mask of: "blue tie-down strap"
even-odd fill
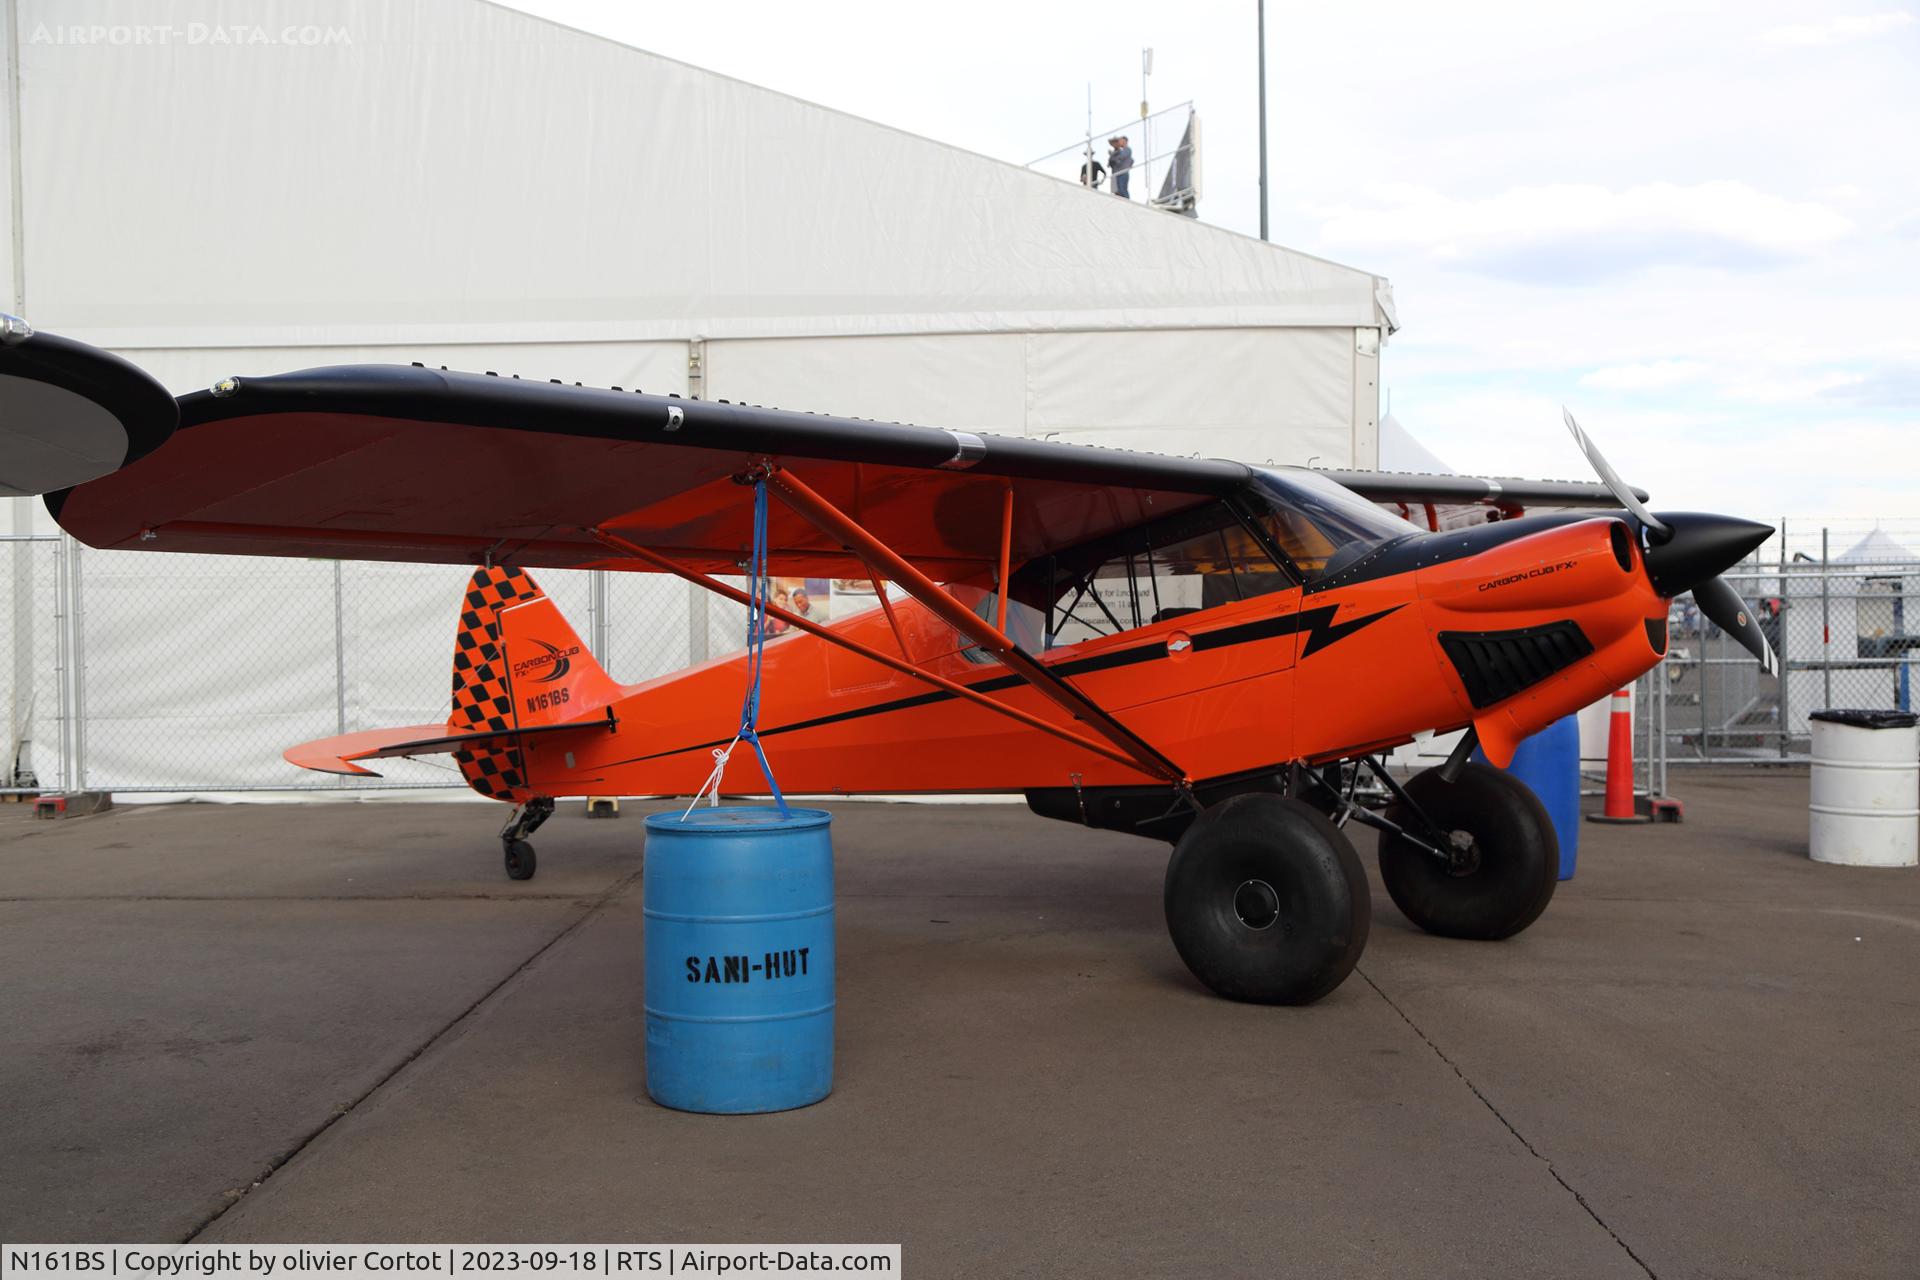
[[[782,818],[790,817],[790,811],[771,767],[757,731],[764,650],[767,634],[770,581],[767,575],[768,545],[768,498],[766,480],[762,477],[755,484],[753,538],[749,569],[751,575],[748,626],[748,684],[742,707],[738,737],[752,746]]]
[[[783,820],[792,816],[757,732],[764,647],[767,633],[767,614],[770,584],[766,572],[768,553],[768,512],[765,479],[756,483],[753,545],[749,560],[750,580],[748,626],[748,681],[736,737],[724,748],[713,750],[714,768],[683,814],[683,820],[711,791],[711,804],[718,804],[724,773],[734,747],[744,740],[752,746]]]

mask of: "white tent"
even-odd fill
[[[1393,304],[1384,280],[474,0],[429,0],[407,5],[289,0],[8,0],[4,257],[9,307],[46,329],[117,350],[181,392],[223,377],[339,362],[408,361],[1187,454],[1367,467],[1377,464],[1377,367]],[[160,759],[128,725],[180,700],[116,645],[125,609],[150,618],[157,601],[107,591],[105,581],[155,593],[167,572],[232,591],[237,618],[282,614],[291,566],[104,564],[86,556],[87,666],[90,751],[128,754],[95,782],[199,784],[256,746]],[[334,634],[330,579],[313,584],[315,621],[286,635],[243,622],[232,645],[276,654],[286,687],[246,710],[228,693],[203,708],[220,733],[275,717],[274,741],[433,709],[334,685],[360,637]],[[702,651],[704,623],[678,591],[648,597],[645,653],[602,635],[615,674],[635,679]],[[444,652],[452,587],[381,617],[381,652]],[[248,781],[288,780],[272,759]],[[193,618],[168,643],[195,644]]]
[[[12,0],[20,74],[8,104],[19,137],[8,290],[36,325],[122,351],[180,390],[223,376],[339,359],[419,359],[856,414],[1161,448],[1365,467],[1375,462],[1375,373],[1386,283],[1372,275],[1186,220],[475,0],[398,5],[270,2],[231,7],[255,44],[212,43],[205,3]],[[697,386],[688,346],[705,340]]]

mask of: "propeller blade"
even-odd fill
[[[1592,468],[1617,501],[1646,528],[1654,539],[1662,541],[1672,535],[1669,527],[1650,512],[1614,470],[1568,411],[1563,405],[1563,416],[1566,424]]]
[[[1713,577],[1694,587],[1691,594],[1703,614],[1757,657],[1766,674],[1778,675],[1777,659],[1767,639],[1740,594],[1721,577]]]

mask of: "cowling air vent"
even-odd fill
[[[1574,621],[1565,620],[1534,627],[1492,632],[1441,632],[1438,641],[1456,669],[1476,710],[1486,708],[1527,689],[1593,653],[1595,648]]]

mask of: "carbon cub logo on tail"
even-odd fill
[[[621,695],[623,689],[606,674],[551,600],[543,595],[502,606],[499,615],[500,641],[508,663],[513,713],[521,727],[558,723],[586,717]]]
[[[516,661],[513,666],[513,674],[516,680],[531,678],[535,682],[546,683],[564,679],[570,671],[572,659],[581,652],[580,646],[576,644],[563,649],[545,640],[535,638],[530,642],[546,651],[536,656]]]

